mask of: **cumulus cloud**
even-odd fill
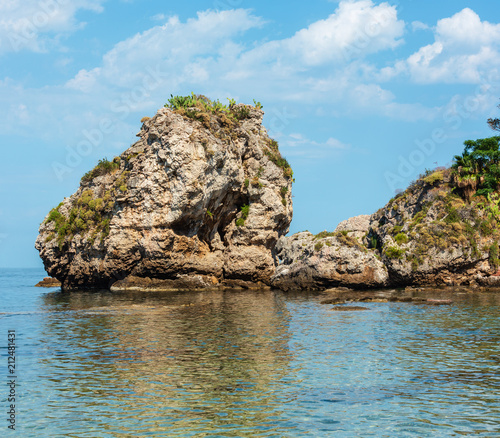
[[[407,74],[417,83],[479,83],[486,72],[495,69],[500,70],[500,24],[493,24],[482,20],[471,8],[466,8],[451,17],[439,20],[434,30],[435,41],[431,44],[422,47],[405,60],[395,63],[393,67],[384,68],[381,72],[381,78],[388,80],[397,75]]]
[[[371,0],[364,0],[356,2],[350,2],[344,1],[340,3],[338,9],[325,20],[320,20],[312,24],[308,28],[300,30],[292,37],[281,42],[281,46],[291,54],[299,56],[306,65],[317,65],[341,59],[347,61],[353,58],[363,57],[367,54],[394,48],[403,41],[399,38],[403,35],[404,27],[404,22],[397,19],[397,12],[395,7],[385,3],[375,6]]]
[[[51,42],[55,41],[60,34],[73,32],[85,25],[75,18],[76,13],[81,10],[89,10],[101,13],[103,0],[11,0],[0,2],[0,54],[10,52],[17,52],[23,50],[28,50],[38,52],[46,51]]]
[[[271,41],[243,54],[238,61],[239,68],[233,74],[244,78],[244,72],[248,72],[249,66],[259,64],[278,69],[287,73],[291,70],[296,70],[335,63],[340,63],[344,64],[356,59],[362,58],[371,53],[394,48],[401,44],[404,30],[404,21],[398,20],[396,8],[385,3],[375,6],[371,0],[362,0],[357,2],[347,1],[342,1],[335,12],[325,19],[314,22],[306,28],[300,30],[289,38]]]
[[[428,30],[429,28],[430,27],[426,24],[422,22],[418,21],[414,21],[410,24],[412,25],[412,29],[413,31],[424,30]]]
[[[325,116],[374,113],[400,119],[426,119],[434,113],[413,104],[400,104],[392,93],[374,82],[376,67],[369,64],[365,56],[378,51],[391,50],[400,44],[405,25],[397,16],[396,8],[386,3],[375,5],[371,0],[341,1],[333,14],[300,30],[288,38],[264,42],[256,41],[250,48],[240,36],[249,30],[265,26],[265,20],[244,9],[200,12],[194,17],[184,21],[175,16],[165,17],[163,22],[118,43],[104,55],[99,65],[81,70],[63,85],[31,90],[7,91],[12,104],[22,96],[27,113],[42,126],[55,126],[54,134],[68,139],[90,126],[99,125],[99,120],[111,118],[120,129],[119,135],[128,138],[136,133],[130,124],[138,112],[142,116],[163,105],[170,93],[200,92],[221,99],[237,95],[242,101],[251,102],[253,97],[264,101],[268,118],[276,110],[292,109],[296,118],[307,104],[314,111],[320,109]],[[326,139],[321,145],[324,150],[345,150],[341,143]],[[298,140],[289,139],[292,150]],[[76,112],[74,108],[85,108],[85,112]],[[274,104],[270,109],[265,100]],[[321,143],[309,143],[319,148]]]
[[[196,18],[189,19],[184,23],[176,16],[170,17],[164,25],[156,26],[119,43],[103,57],[102,67],[87,71],[81,71],[78,75],[88,81],[92,80],[106,81],[114,86],[130,88],[143,81],[145,76],[151,75],[156,80],[161,79],[175,89],[176,84],[186,80],[184,73],[195,79],[207,79],[209,74],[203,64],[202,58],[206,57],[210,59],[219,55],[223,56],[228,40],[252,28],[261,26],[264,20],[253,15],[247,10],[240,9],[218,12],[213,11],[199,12]],[[76,78],[68,82],[68,86],[75,87]]]

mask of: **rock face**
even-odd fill
[[[469,202],[457,194],[450,170],[442,169],[421,178],[371,216],[363,215],[341,222],[334,232],[322,232],[315,236],[307,232],[281,238],[275,249],[278,266],[271,284],[282,289],[322,289],[339,286],[368,288],[386,286],[429,285],[458,285],[500,287],[499,265],[500,220],[499,195],[494,195],[489,198],[475,197]]]
[[[499,264],[499,251],[500,231],[497,213],[498,209],[498,200],[474,197],[470,203],[455,193],[450,170],[446,168],[418,180],[405,191],[397,196],[371,217],[368,237],[377,247],[388,270],[391,285],[476,285],[479,279],[484,282],[483,277],[489,277],[497,271]]]
[[[352,231],[346,229],[343,223],[340,231],[319,233],[315,236],[308,232],[304,232],[281,238],[275,249],[275,254],[279,264],[272,279],[272,285],[284,290],[303,289],[324,289],[339,286],[344,286],[356,288],[365,288],[382,287],[388,285],[388,273],[386,268],[375,251],[370,251],[363,243],[363,238],[357,237],[361,232],[363,236],[367,233],[369,224],[366,220],[366,215],[343,222],[362,224],[367,227],[363,234],[360,227]]]
[[[366,235],[370,228],[370,223],[371,215],[359,215],[340,222],[335,229],[334,232],[348,232],[350,236],[357,238],[358,240],[363,239]]]
[[[232,281],[250,284],[259,282],[268,283],[275,269],[272,251],[279,237],[287,232],[292,218],[291,186],[292,172],[287,162],[282,158],[274,141],[270,139],[262,125],[263,112],[258,108],[239,104],[231,107],[231,112],[204,111],[202,106],[185,111],[162,108],[150,119],[145,121],[138,135],[139,141],[111,162],[103,161],[92,171],[85,175],[77,192],[50,212],[40,227],[36,245],[48,273],[62,282],[64,289],[87,288],[109,288],[112,284],[125,278],[165,280],[169,288],[216,287]]]

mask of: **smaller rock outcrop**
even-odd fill
[[[373,245],[379,249],[382,259],[388,270],[391,285],[475,285],[477,279],[490,276],[496,272],[500,263],[498,258],[500,234],[499,219],[496,215],[498,201],[496,197],[489,199],[481,196],[473,197],[468,201],[454,191],[455,186],[450,169],[442,169],[424,176],[411,185],[406,191],[398,195],[371,217],[368,236]]]
[[[369,250],[363,242],[368,230],[369,223],[365,215],[339,224],[340,230],[333,232],[322,232],[317,235],[307,232],[303,232],[290,236],[281,238],[275,248],[275,256],[278,262],[276,272],[272,279],[272,285],[284,290],[301,289],[324,289],[339,286],[344,286],[356,288],[365,288],[382,287],[388,285],[388,273],[378,254],[375,250]],[[348,230],[350,223],[354,230]]]
[[[322,232],[315,236],[307,232],[281,238],[275,250],[278,267],[272,280],[274,286],[284,289],[321,289],[337,286],[344,286],[362,288],[417,285],[424,286],[460,285],[494,287],[500,287],[499,267],[500,217],[500,194],[494,193],[483,196],[472,196],[468,191],[461,193],[465,183],[460,180],[458,185],[452,169],[439,169],[424,175],[371,216],[363,215],[341,222],[333,232]]]
[[[55,287],[59,287],[61,286],[61,282],[58,280],[54,278],[50,277],[45,277],[45,278],[36,284],[35,287],[44,287],[48,288]]]

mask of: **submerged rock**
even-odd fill
[[[259,282],[268,283],[275,269],[272,251],[279,237],[287,233],[292,216],[291,186],[292,172],[286,160],[279,154],[277,143],[269,138],[262,124],[263,111],[258,108],[239,104],[223,112],[212,108],[208,99],[201,97],[194,108],[160,109],[154,117],[145,121],[138,135],[139,141],[111,162],[104,160],[93,170],[84,176],[79,189],[49,213],[40,227],[36,245],[48,273],[62,282],[64,289],[91,288],[108,288],[115,282],[132,275],[131,284],[142,278],[164,280],[169,288],[195,288],[220,285],[225,281],[240,281],[248,286]]]
[[[362,311],[369,310],[368,308],[359,306],[352,306],[348,305],[350,306],[335,306],[330,309],[330,310],[335,311],[343,311],[341,312],[350,311]]]
[[[36,284],[35,287],[45,287],[49,288],[54,287],[59,287],[61,286],[61,282],[58,280],[54,278],[49,277],[45,277],[45,278]]]

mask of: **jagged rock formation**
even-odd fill
[[[272,279],[273,286],[286,290],[299,289],[323,289],[338,286],[346,286],[354,288],[365,288],[382,287],[388,285],[388,274],[386,268],[375,251],[370,251],[363,243],[363,239],[356,236],[360,233],[359,226],[354,230],[345,230],[320,233],[316,236],[308,232],[302,232],[294,235],[281,238],[274,250],[279,264]],[[361,223],[366,218],[360,217],[353,221]],[[368,232],[366,228],[362,237]]]
[[[224,108],[199,95],[193,107],[173,106],[160,109],[154,117],[145,121],[139,134],[140,140],[111,162],[104,160],[93,170],[84,176],[78,191],[50,212],[41,226],[36,245],[48,273],[62,282],[64,289],[85,288],[108,288],[113,284],[130,276],[136,284],[141,279],[165,280],[168,288],[215,287],[225,284],[246,286],[259,282],[268,283],[275,269],[272,251],[279,237],[288,231],[292,215],[291,187],[292,172],[286,160],[281,157],[276,142],[269,138],[262,124],[263,111],[259,108],[240,104]]]
[[[391,285],[468,285],[481,284],[484,278],[495,274],[500,263],[498,258],[500,234],[498,208],[498,198],[473,197],[470,202],[457,194],[450,169],[443,169],[419,179],[404,192],[397,196],[371,217],[368,238],[375,242],[389,273]]]
[[[422,285],[443,285],[500,286],[499,265],[500,220],[499,195],[470,197],[457,192],[465,183],[457,184],[450,169],[441,169],[422,177],[373,215],[353,218],[341,223],[333,233],[323,232],[315,236],[307,232],[281,238],[276,247],[275,252],[279,264],[272,280],[272,285],[285,289],[323,289],[336,286],[363,287]]]

